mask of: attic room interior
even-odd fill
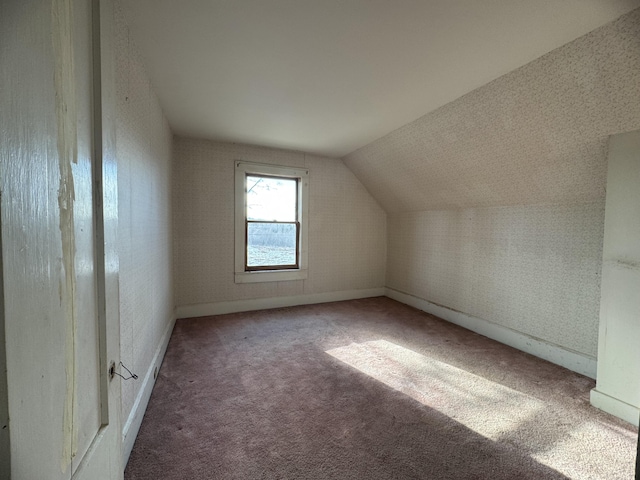
[[[637,459],[640,410],[640,124],[640,0],[493,1],[263,0],[155,2],[151,0],[29,0],[0,2],[0,225],[0,479],[42,479],[369,478],[614,479],[639,478]]]

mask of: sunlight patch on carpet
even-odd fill
[[[551,467],[572,479],[582,479],[589,478],[598,479],[629,478],[634,467],[633,457],[630,453],[629,445],[633,445],[635,438],[633,433],[622,429],[616,432],[608,431],[596,422],[588,421],[574,427],[555,442],[554,448],[530,454],[532,458],[540,463]]]
[[[517,445],[537,462],[548,466],[572,479],[603,478],[628,478],[634,467],[635,451],[635,432],[612,426],[603,427],[597,420],[578,418],[568,409],[547,404],[543,401],[448,364],[441,362],[385,340],[378,340],[326,350],[328,354],[367,375],[456,421],[486,438],[496,442]]]
[[[431,408],[455,420],[470,429],[491,440],[498,440],[528,421],[545,408],[545,403],[535,398],[450,365],[430,358],[385,340],[378,340],[358,344],[354,343],[347,346],[327,350],[326,353],[396,390]]]

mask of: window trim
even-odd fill
[[[247,215],[244,217],[245,225],[245,244],[244,271],[256,271],[285,270],[298,269],[300,266],[300,225],[298,212],[299,208],[300,184],[301,179],[297,177],[288,177],[269,175],[260,175],[259,177],[252,173],[245,173],[245,186],[248,185],[248,181],[249,177],[257,178],[276,179],[281,179],[286,181],[295,182],[295,198],[294,221],[284,221],[250,220]],[[295,236],[296,240],[295,251],[295,261],[293,264],[254,266],[248,265],[249,243],[249,225],[253,223],[256,224],[287,224],[295,226]]]
[[[237,160],[235,164],[235,283],[248,283],[278,281],[300,280],[308,278],[308,180],[309,170],[305,168],[256,163]],[[298,179],[298,189],[297,221],[300,225],[298,230],[299,238],[299,268],[268,270],[245,270],[246,252],[246,175],[272,176]]]

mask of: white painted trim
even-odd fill
[[[548,361],[578,373],[596,379],[597,359],[561,347],[527,335],[497,324],[434,304],[418,297],[400,292],[390,288],[386,288],[386,296],[395,300],[431,314],[472,331]]]
[[[640,422],[640,409],[608,395],[597,390],[597,388],[591,389],[590,399],[591,405],[597,408],[624,420],[638,427]]]
[[[127,420],[123,427],[123,465],[126,466],[138,433],[155,383],[154,372],[156,368],[159,370],[165,355],[166,351],[176,320],[175,312],[169,323],[157,348],[152,361],[145,375],[143,382]]]
[[[291,269],[293,270],[269,271],[262,271],[240,272],[235,272],[235,283],[256,283],[272,281],[286,281],[307,279],[308,275],[308,269]]]
[[[178,306],[176,310],[176,314],[178,318],[188,318],[267,309],[301,305],[323,303],[348,300],[381,296],[385,296],[385,288],[378,288],[331,292],[292,296],[242,300],[190,305]]]

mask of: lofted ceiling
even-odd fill
[[[343,156],[578,37],[639,6],[638,0],[233,0],[121,0],[122,8],[155,90],[174,133],[186,136],[299,150],[333,157]]]

